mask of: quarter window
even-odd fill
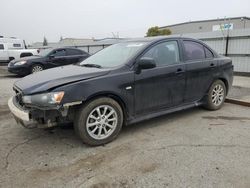
[[[192,41],[184,41],[184,47],[186,58],[186,60],[198,60],[205,59],[205,54],[204,49],[202,44]]]
[[[178,45],[177,41],[167,41],[169,42],[164,42],[157,45],[153,47],[142,56],[145,57],[154,59],[157,66],[162,66],[174,64],[179,62],[179,52]]]
[[[0,44],[0,50],[4,50],[4,45],[2,44]]]
[[[205,51],[206,58],[213,58],[214,57],[213,54],[208,48],[204,47]]]

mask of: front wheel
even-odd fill
[[[123,121],[123,112],[119,104],[115,100],[106,97],[102,97],[94,100],[86,104],[86,105],[79,109],[77,116],[74,123],[74,127],[76,132],[80,137],[84,143],[94,146],[102,145],[110,142],[116,138],[120,131],[122,127]]]
[[[43,70],[43,66],[38,64],[37,65],[33,65],[31,69],[31,73],[34,73],[39,72]]]
[[[226,96],[226,88],[224,82],[220,80],[216,80],[211,86],[209,90],[208,94],[206,98],[206,103],[205,107],[210,110],[217,110],[221,108],[224,103]]]

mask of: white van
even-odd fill
[[[8,38],[0,37],[0,63],[7,63],[12,60],[17,59],[28,56],[36,55],[40,52],[36,49],[26,49],[26,47],[24,41],[21,39],[12,38]]]

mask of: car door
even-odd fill
[[[67,61],[66,50],[64,49],[57,49],[55,50],[50,54],[49,59],[49,61],[48,59],[50,65],[52,66],[50,67],[55,67],[67,65],[68,64]]]
[[[74,64],[79,62],[84,59],[83,58],[84,55],[82,51],[77,49],[72,49],[68,48],[70,49],[66,49],[67,56],[67,60],[68,64]]]
[[[174,40],[170,40],[172,41],[167,41],[156,44],[147,51],[139,58],[153,58],[156,64],[156,67],[152,69],[146,69],[139,72],[141,73],[135,73],[135,112],[138,116],[138,114],[144,114],[149,113],[155,111],[159,111],[162,109],[169,108],[180,105],[183,102],[185,89],[185,64],[181,63],[179,49],[178,41]]]
[[[5,49],[7,47],[3,44],[0,44],[0,62],[7,62],[9,59],[8,51]]]
[[[183,40],[183,53],[185,57],[186,71],[186,85],[185,102],[192,102],[200,100],[204,96],[213,80],[215,73],[216,75],[217,67],[217,62],[214,58],[212,51],[208,49],[205,45],[196,41],[188,40]]]

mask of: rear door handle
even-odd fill
[[[215,65],[216,64],[212,63],[211,62],[210,67],[214,68],[212,67],[215,67]]]
[[[179,74],[184,73],[184,70],[180,68],[178,68],[176,72],[176,74]]]

